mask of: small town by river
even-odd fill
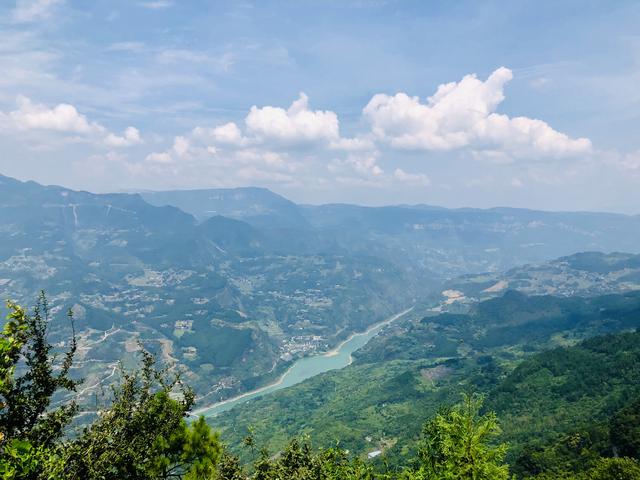
[[[213,417],[232,408],[237,405],[291,386],[325,372],[343,368],[352,363],[352,353],[365,345],[387,325],[409,313],[414,308],[412,307],[374,325],[364,332],[353,334],[334,349],[326,353],[302,358],[298,360],[274,383],[215,404],[195,411],[193,415],[203,415],[207,417]]]

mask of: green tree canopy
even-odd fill
[[[74,400],[56,408],[50,408],[52,396],[60,390],[74,392],[79,382],[70,378],[69,374],[76,348],[75,334],[71,339],[70,345],[61,362],[56,365],[56,356],[52,354],[53,346],[47,342],[47,329],[49,322],[49,309],[45,295],[41,292],[32,315],[27,314],[24,308],[8,301],[9,315],[0,337],[0,435],[5,443],[16,439],[25,440],[41,446],[48,447],[61,437],[65,426],[77,411],[77,406]],[[69,317],[73,326],[71,311]]]
[[[9,316],[0,336],[0,478],[7,479],[144,479],[181,479],[190,480],[214,478],[221,451],[219,439],[201,417],[188,425],[186,418],[194,403],[194,395],[191,389],[183,385],[178,375],[171,375],[168,369],[157,369],[153,355],[143,350],[141,368],[130,373],[121,368],[121,381],[111,387],[111,403],[99,412],[97,419],[72,439],[62,436],[77,410],[74,400],[52,409],[52,396],[59,391],[74,391],[79,382],[68,377],[76,347],[75,334],[71,339],[69,348],[60,363],[56,364],[52,346],[47,339],[49,312],[46,297],[42,293],[32,315],[16,304],[9,302]]]
[[[442,410],[423,427],[423,438],[419,453],[420,466],[414,477],[418,479],[449,480],[501,480],[509,478],[509,468],[503,461],[507,451],[506,444],[495,445],[494,441],[500,433],[500,428],[494,413],[480,415],[483,399],[480,395],[464,395],[463,402],[451,408]]]

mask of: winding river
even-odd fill
[[[294,385],[324,372],[344,368],[352,363],[352,353],[362,347],[372,338],[376,335],[387,325],[410,312],[412,307],[372,326],[364,332],[352,335],[334,349],[326,353],[302,358],[298,360],[274,383],[198,410],[194,411],[193,415],[203,415],[207,417],[215,416],[232,408],[237,405]]]

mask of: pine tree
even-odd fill
[[[462,404],[441,411],[424,426],[422,443],[419,452],[420,466],[411,478],[435,480],[505,480],[509,478],[508,466],[503,463],[507,448],[504,444],[494,446],[493,441],[500,433],[500,428],[494,413],[480,415],[483,399],[480,395],[464,395]]]

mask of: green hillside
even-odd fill
[[[72,428],[78,409],[76,401],[52,401],[56,393],[77,391],[83,384],[71,374],[78,346],[73,336],[64,352],[48,342],[49,308],[43,295],[31,315],[10,302],[10,314],[0,336],[0,477],[8,480],[19,479],[262,480],[431,480],[468,478],[482,480],[639,480],[640,470],[640,330],[593,337],[571,346],[559,347],[529,356],[512,368],[499,365],[490,355],[443,360],[394,360],[373,364],[360,364],[332,374],[320,376],[273,397],[272,402],[255,401],[248,415],[255,424],[241,433],[237,428],[244,419],[238,416],[218,434],[213,432],[202,417],[192,422],[184,420],[194,405],[194,393],[175,372],[157,368],[154,355],[141,351],[141,364],[132,370],[121,370],[121,376],[99,407],[99,412],[81,428]],[[357,453],[363,443],[369,448]]]
[[[358,351],[354,364],[340,371],[327,373],[285,390],[237,407],[209,421],[222,431],[232,446],[238,448],[250,428],[259,442],[278,450],[292,436],[307,434],[321,446],[330,446],[337,442],[359,456],[380,449],[396,462],[413,450],[413,439],[418,437],[421,424],[443,404],[455,402],[464,391],[480,391],[489,395],[491,408],[504,415],[503,424],[506,437],[516,443],[510,457],[514,459],[523,439],[533,434],[545,438],[537,427],[555,422],[552,409],[545,413],[536,407],[536,422],[524,417],[518,425],[516,413],[507,411],[510,387],[526,368],[537,370],[540,359],[560,357],[568,352],[573,360],[565,368],[593,369],[593,378],[577,373],[574,383],[567,383],[566,389],[575,389],[577,399],[597,394],[589,389],[592,383],[609,376],[609,385],[619,385],[620,391],[601,386],[613,408],[634,392],[636,371],[628,371],[628,366],[638,362],[639,350],[633,349],[620,356],[610,356],[615,349],[614,338],[631,347],[638,334],[627,337],[601,337],[610,348],[602,354],[608,358],[607,363],[588,353],[597,347],[597,340],[589,340],[577,346],[547,351],[557,346],[572,345],[581,339],[604,333],[640,328],[640,294],[611,295],[591,298],[531,297],[515,292],[509,292],[503,296],[479,304],[466,314],[442,314],[396,324]],[[558,381],[542,375],[539,385],[534,375],[522,388],[536,388],[540,396]],[[563,419],[568,422],[586,406],[578,406]],[[528,399],[524,396],[514,398],[526,411]],[[560,401],[558,407],[561,412],[565,408]]]

